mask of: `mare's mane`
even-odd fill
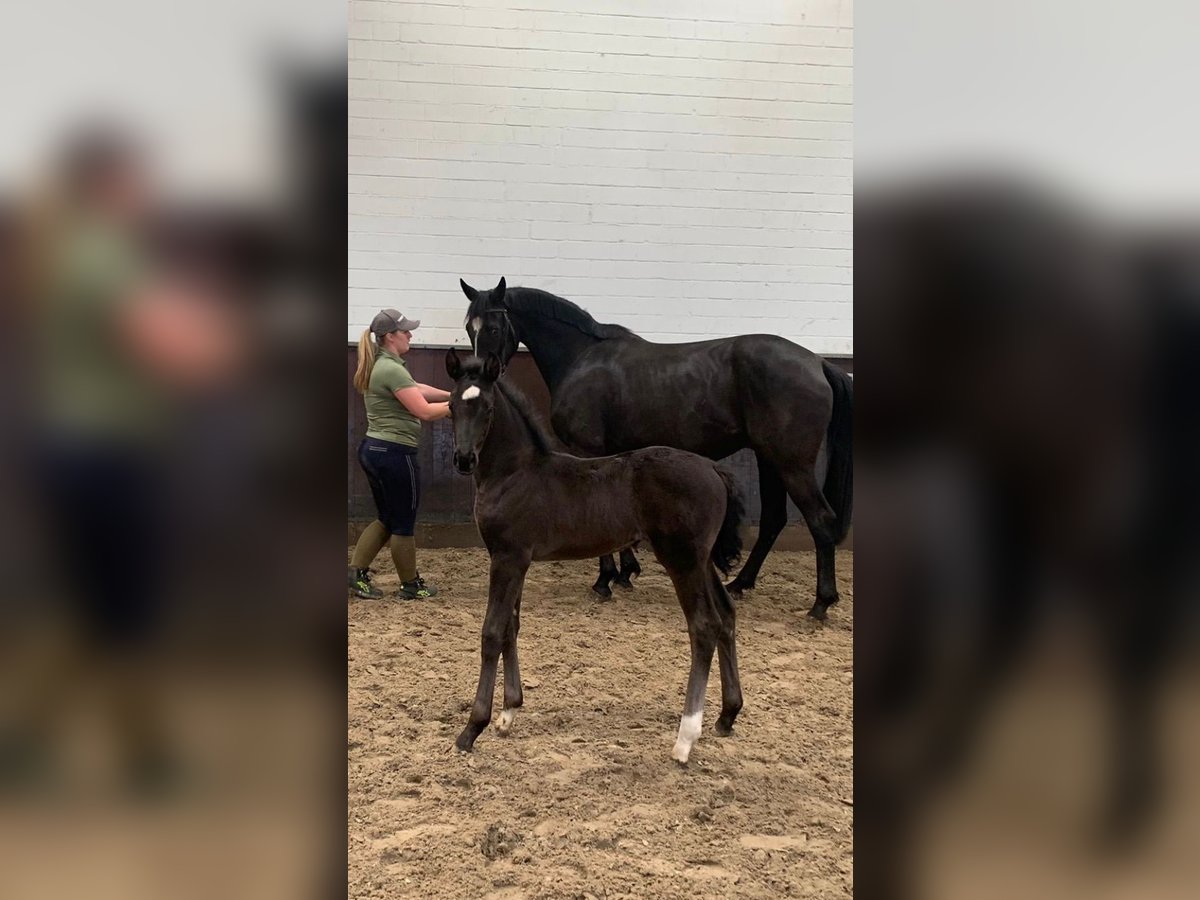
[[[513,312],[545,317],[568,325],[592,337],[603,339],[637,336],[625,326],[597,322],[587,311],[570,301],[539,289],[520,287],[513,287],[506,289],[503,306]],[[487,305],[486,292],[481,292],[468,307],[467,320],[496,309]]]

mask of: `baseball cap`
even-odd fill
[[[373,319],[369,329],[377,336],[381,336],[398,331],[413,331],[420,325],[420,320],[409,320],[398,311],[394,309],[383,309]]]

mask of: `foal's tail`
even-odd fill
[[[853,381],[848,375],[823,360],[824,373],[833,391],[833,410],[827,433],[828,468],[822,492],[836,515],[835,544],[844,540],[850,527],[853,501]]]
[[[742,549],[740,530],[744,509],[737,494],[732,474],[719,466],[715,468],[724,483],[726,495],[726,507],[723,521],[710,555],[713,563],[723,574],[728,575],[734,564],[741,557]]]

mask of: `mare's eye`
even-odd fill
[[[490,326],[488,329],[489,334],[493,334],[493,335],[498,333],[498,328],[495,326]]]

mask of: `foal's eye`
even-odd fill
[[[493,335],[497,334],[499,329],[495,326],[490,326],[488,329],[488,333]]]

